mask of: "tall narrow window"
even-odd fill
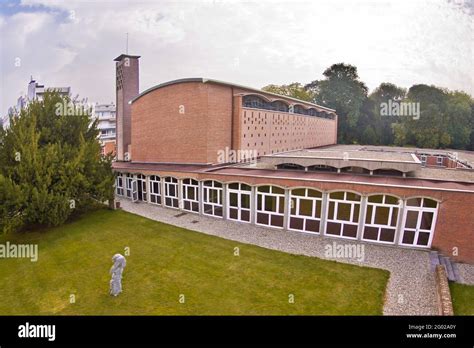
[[[133,174],[126,174],[126,197],[131,198],[132,196],[132,183],[134,179]]]
[[[250,222],[251,196],[251,188],[249,185],[242,183],[232,183],[228,185],[227,193],[228,219],[246,222]]]
[[[420,197],[412,198],[407,200],[405,209],[401,235],[400,238],[400,244],[419,247],[430,247],[433,238],[438,208],[438,203],[432,199]]]
[[[187,211],[194,212],[199,212],[199,184],[197,180],[191,179],[183,179],[182,192],[183,204],[182,208]]]
[[[221,183],[213,180],[204,181],[203,186],[203,214],[208,215],[219,217],[223,217],[223,209],[222,196],[223,188]]]
[[[179,207],[178,196],[178,181],[176,178],[170,177],[166,177],[165,180],[165,206],[171,207],[173,208],[177,208]]]
[[[150,175],[150,199],[151,203],[156,204],[160,204],[162,203],[161,198],[161,181],[159,176],[152,175],[151,177]]]
[[[120,173],[118,173],[116,177],[116,194],[120,196],[123,196],[124,194],[123,175]]]

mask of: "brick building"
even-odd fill
[[[113,165],[117,175],[116,194],[134,200],[199,214],[286,230],[290,233],[310,233],[328,238],[338,238],[405,248],[434,249],[458,261],[474,263],[474,219],[471,214],[474,206],[474,154],[469,152],[352,145],[337,145],[337,116],[335,111],[315,104],[246,87],[209,79],[191,78],[166,82],[138,94],[138,56],[122,55],[115,59],[117,70],[117,160]]]

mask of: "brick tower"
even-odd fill
[[[117,159],[120,161],[127,161],[131,160],[131,105],[128,103],[139,94],[139,56],[124,54],[122,54],[113,60],[116,62],[116,133],[117,145]]]

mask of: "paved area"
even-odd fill
[[[344,239],[325,238],[312,234],[274,229],[199,215],[191,213],[184,214],[180,211],[144,203],[133,203],[127,199],[116,198],[120,203],[122,208],[126,211],[155,220],[207,234],[221,237],[227,239],[291,253],[328,259],[326,252],[329,246],[363,245],[363,260],[358,254],[356,258],[337,258],[336,261],[390,270],[390,278],[388,284],[384,308],[384,315],[438,315],[437,307],[434,277],[434,273],[430,271],[429,251],[407,249],[352,242]]]

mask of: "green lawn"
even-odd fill
[[[456,283],[450,283],[450,289],[453,303],[453,307],[455,315],[474,315],[474,286]]]
[[[103,209],[89,214],[64,226],[41,232],[19,233],[1,237],[0,243],[39,243],[39,258],[36,263],[26,259],[0,259],[0,315],[6,315],[75,315],[287,315],[382,315],[383,301],[389,272],[302,256],[297,256],[214,237],[154,221],[121,211],[112,211]],[[111,258],[115,253],[124,253],[124,247],[130,248],[123,280],[124,293],[115,298],[108,295]],[[75,294],[76,303],[70,304],[70,294]],[[234,247],[240,248],[240,256],[234,256]],[[184,295],[185,303],[179,303],[180,294]],[[290,294],[294,295],[294,303],[289,303]]]

